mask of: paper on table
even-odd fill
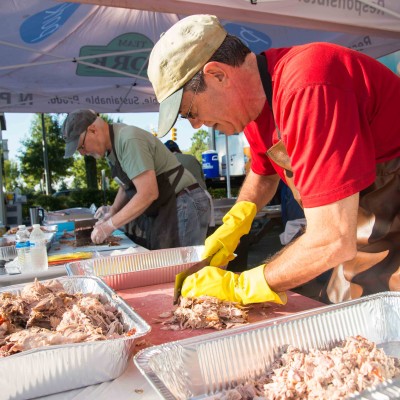
[[[132,246],[124,250],[115,250],[110,253],[110,256],[115,256],[129,254],[145,252],[151,251],[143,247],[136,245],[137,246],[133,247]]]
[[[92,252],[77,252],[73,253],[68,253],[56,255],[48,256],[48,264],[51,265],[63,264],[67,262],[79,260],[92,258],[93,254]]]

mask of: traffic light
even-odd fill
[[[171,140],[176,141],[177,139],[177,128],[172,128],[171,131]]]

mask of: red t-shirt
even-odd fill
[[[300,193],[304,207],[317,207],[337,201],[360,191],[375,181],[375,165],[400,156],[400,78],[381,63],[361,53],[336,45],[324,43],[314,43],[285,49],[271,49],[265,52],[268,62],[268,69],[272,77],[274,117],[291,160],[294,174],[294,182]],[[246,125],[245,134],[251,148],[252,170],[259,175],[270,175],[277,172],[284,180],[282,169],[269,160],[264,152],[279,140],[267,101],[258,119]]]

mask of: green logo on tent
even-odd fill
[[[129,33],[118,36],[114,39],[106,46],[83,46],[80,51],[79,57],[92,56],[94,58],[86,58],[81,61],[93,64],[93,66],[78,63],[76,75],[85,76],[108,77],[127,77],[127,75],[119,74],[118,71],[120,71],[147,77],[147,61],[151,50],[154,44],[149,38],[139,33]],[[121,53],[121,52],[133,51],[131,53]],[[115,55],[109,53],[120,53]],[[97,65],[102,68],[96,68]],[[108,70],[113,69],[115,72]]]

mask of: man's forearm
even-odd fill
[[[113,214],[115,214],[119,211],[128,203],[129,199],[127,195],[126,194],[125,190],[120,187],[114,200],[112,207]]]
[[[237,201],[250,201],[256,204],[258,211],[262,208],[272,199],[276,192],[279,183],[279,179],[278,175],[272,175],[266,176],[258,175],[251,171],[250,171],[245,180],[240,191]]]
[[[113,224],[117,227],[120,227],[128,223],[136,218],[142,214],[149,206],[153,201],[152,199],[144,196],[137,193],[121,210],[112,217]]]
[[[291,289],[312,280],[320,274],[346,261],[353,259],[357,252],[356,238],[357,226],[357,215],[359,198],[358,193],[334,203],[319,207],[304,210],[307,220],[306,232],[291,245],[285,247],[283,251],[268,261],[264,272],[266,280],[272,289],[279,292]]]
[[[311,245],[305,236],[302,236],[286,247],[270,259],[265,261],[267,265],[264,271],[265,278],[272,290],[279,292],[286,291],[306,283],[326,271],[335,266],[332,255],[337,252],[336,244],[320,244],[316,243]]]
[[[143,213],[159,196],[157,180],[154,170],[147,170],[133,179],[132,181],[136,189],[136,194],[112,217],[112,221],[115,226],[120,227],[135,219]],[[117,195],[118,201],[122,204],[123,199],[119,197],[120,193],[119,191]],[[125,197],[127,199],[126,194]]]

